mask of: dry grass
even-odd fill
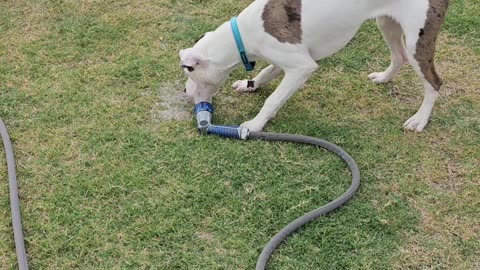
[[[260,249],[277,230],[299,215],[331,199],[343,191],[347,174],[340,162],[326,153],[305,147],[257,142],[245,143],[198,137],[182,94],[182,81],[178,76],[177,52],[204,32],[210,30],[249,4],[250,0],[126,1],[0,1],[0,111],[11,132],[17,157],[23,213],[30,261],[33,269],[213,269],[251,269]],[[309,225],[289,240],[273,255],[272,269],[479,269],[479,265],[480,131],[480,45],[478,41],[479,0],[453,1],[449,17],[439,40],[436,66],[446,84],[427,129],[423,134],[403,133],[400,125],[415,112],[421,101],[421,85],[412,70],[406,66],[394,81],[386,85],[373,85],[366,77],[370,72],[382,70],[389,64],[389,53],[373,22],[366,23],[350,46],[335,56],[320,62],[321,68],[266,127],[268,131],[297,133],[321,137],[341,145],[357,159],[362,171],[362,189],[346,208]],[[231,93],[228,83],[246,76],[242,70],[234,73],[215,99],[217,123],[240,123],[254,116],[279,81],[265,87],[257,93],[242,95]],[[0,184],[0,269],[15,269],[6,184]],[[0,180],[6,176],[2,164]]]

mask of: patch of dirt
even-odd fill
[[[152,109],[152,113],[153,119],[159,122],[170,121],[181,121],[189,119],[192,117],[192,106],[193,106],[184,92],[184,84],[179,80],[174,81],[166,82],[161,83],[157,90],[157,94],[159,101],[154,105]]]

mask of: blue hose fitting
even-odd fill
[[[205,102],[200,102],[202,103],[195,104],[194,111],[197,121],[197,126],[199,130],[199,132],[203,135],[207,135],[207,128],[211,125],[212,117],[214,110],[213,106],[211,103]]]
[[[248,133],[249,135],[248,129],[244,128],[240,126],[234,126],[214,125],[210,125],[207,129],[207,135],[214,135],[218,136],[232,139],[245,140],[248,138]]]
[[[248,138],[249,130],[240,126],[235,126],[213,125],[211,123],[214,110],[212,104],[207,102],[202,102],[195,105],[194,111],[197,121],[197,126],[201,135],[214,135],[222,137],[234,139],[245,140]]]

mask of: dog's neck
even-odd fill
[[[219,72],[229,74],[236,68],[242,65],[242,62],[233,35],[230,24],[229,22],[226,22],[214,31],[209,33],[195,45],[195,49],[197,49],[208,58],[210,62],[220,69]],[[249,42],[244,41],[244,45],[249,57],[255,60],[255,55],[249,53]],[[239,19],[238,22],[240,29],[242,29],[243,21]],[[246,37],[246,35],[242,33],[242,37]]]

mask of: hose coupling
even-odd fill
[[[243,127],[239,126],[212,125],[212,121],[214,109],[212,104],[208,102],[202,102],[195,105],[194,112],[197,122],[197,126],[201,135],[214,135],[227,138],[243,140],[247,139],[249,134],[249,130]]]

